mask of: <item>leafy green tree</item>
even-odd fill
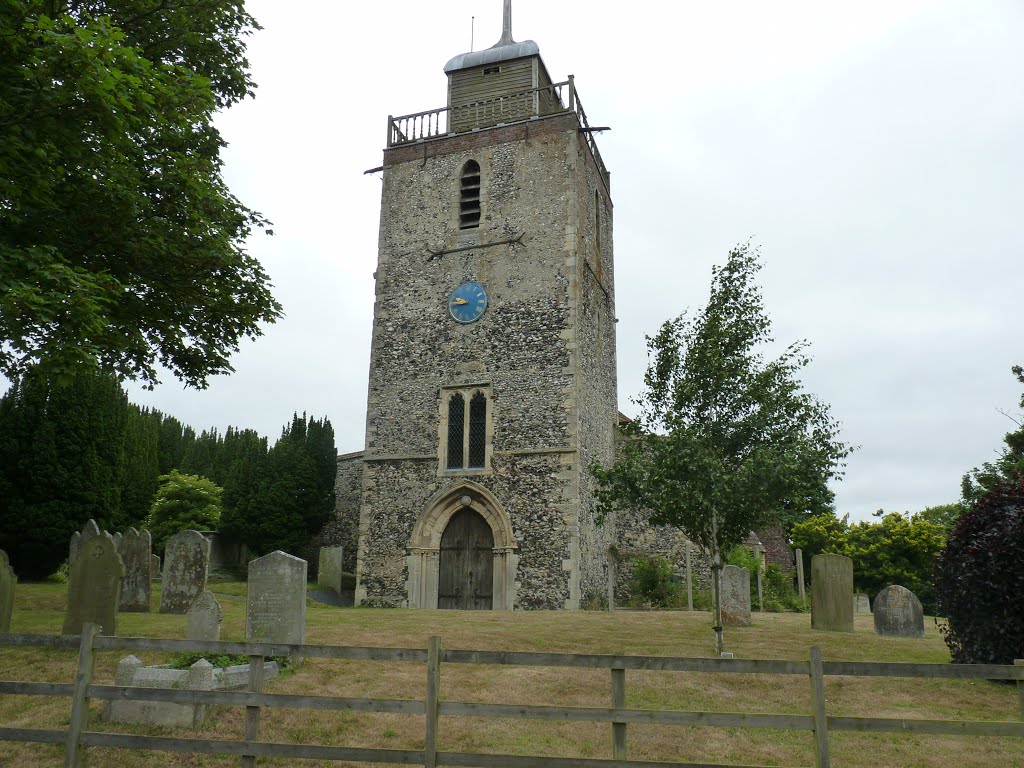
[[[795,549],[801,549],[805,574],[811,574],[811,560],[814,555],[826,553],[831,554],[845,554],[846,540],[849,529],[848,516],[839,518],[834,512],[830,511],[825,513],[809,518],[794,525],[790,533],[790,542]]]
[[[1005,447],[999,457],[993,462],[987,462],[965,474],[962,480],[962,507],[970,508],[989,492],[1015,481],[1024,475],[1024,393],[1020,401],[1021,413],[1017,417],[1005,414],[1019,428],[1004,435]],[[1024,385],[1024,368],[1020,366],[1012,366],[1012,374]]]
[[[943,531],[948,533],[956,524],[963,513],[965,508],[959,503],[952,503],[928,507],[922,510],[915,515],[921,519],[934,524],[941,528]]]
[[[159,476],[158,449],[159,420],[156,414],[129,403],[124,435],[124,446],[122,468],[120,480],[121,485],[119,514],[112,522],[114,530],[122,531],[129,526],[139,526],[147,517],[157,489]]]
[[[809,362],[806,342],[791,343],[776,360],[765,360],[762,350],[771,340],[770,321],[754,278],[760,267],[758,253],[747,245],[736,246],[723,267],[714,267],[710,301],[697,315],[667,321],[648,343],[650,362],[645,378],[645,390],[637,401],[642,414],[626,428],[629,439],[624,440],[620,457],[610,469],[594,468],[603,510],[618,507],[645,510],[651,523],[677,526],[713,555],[716,645],[721,652],[720,572],[724,553],[789,504],[796,506],[824,481],[837,477],[850,448],[838,440],[838,427],[825,404],[802,390],[796,374]]]
[[[864,521],[851,526],[847,532],[844,550],[840,553],[853,559],[855,584],[872,598],[888,585],[898,584],[914,592],[928,612],[934,612],[935,604],[932,582],[932,572],[935,558],[945,545],[945,532],[940,526],[919,516],[890,513],[883,515],[878,523]]]
[[[176,533],[186,530],[208,531],[217,530],[220,521],[222,489],[207,478],[183,474],[173,469],[169,474],[160,477],[157,493],[145,525],[152,535],[154,552],[162,553],[167,540]]]
[[[242,338],[261,335],[260,325],[281,316],[264,269],[241,247],[247,235],[267,222],[232,196],[222,180],[220,149],[225,145],[213,123],[214,112],[253,94],[243,39],[258,27],[241,0],[3,0],[0,16],[0,327],[0,374],[16,378],[35,366],[57,379],[93,367],[155,385],[159,363],[190,386],[205,387],[209,376],[233,370],[228,359]]]

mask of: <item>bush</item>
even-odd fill
[[[646,604],[656,607],[674,607],[678,604],[680,589],[674,578],[670,562],[666,558],[641,556],[633,559],[633,574],[630,584],[630,591],[634,602]]]
[[[154,552],[162,554],[167,540],[176,533],[186,530],[209,531],[217,529],[220,520],[222,489],[205,477],[181,474],[175,469],[168,474],[159,477],[160,484],[146,526],[151,533]]]
[[[947,622],[942,631],[954,662],[1012,664],[1015,658],[1024,658],[1024,477],[1019,477],[1015,482],[1002,484],[986,494],[961,518],[949,535],[945,548],[937,557],[934,569],[934,589],[940,613],[945,615]]]
[[[729,552],[725,559],[725,564],[746,568],[750,574],[751,586],[751,608],[758,611],[760,607],[757,591],[757,574],[760,569],[762,576],[762,589],[764,601],[764,610],[770,612],[801,611],[807,609],[801,603],[791,577],[784,574],[776,564],[770,564],[762,568],[761,560],[749,549],[739,545]]]

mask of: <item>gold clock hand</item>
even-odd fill
[[[460,297],[456,297],[454,300],[454,304],[459,305],[463,305],[468,303],[466,299]]]

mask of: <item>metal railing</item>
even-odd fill
[[[445,107],[399,116],[389,115],[387,119],[387,147],[393,147],[471,130],[514,123],[538,117],[570,112],[576,113],[586,140],[606,185],[610,182],[608,171],[598,149],[586,113],[582,108],[572,75],[566,81],[453,107]]]

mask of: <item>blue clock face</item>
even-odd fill
[[[486,309],[488,302],[488,294],[481,284],[474,282],[465,282],[453,290],[449,297],[448,306],[451,317],[458,322],[465,324],[471,323],[480,318]]]

